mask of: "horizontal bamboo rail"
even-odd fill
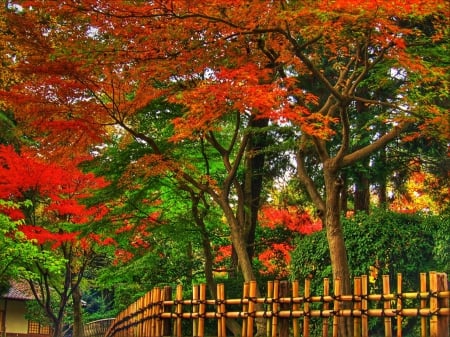
[[[270,281],[267,285],[267,295],[263,298],[256,298],[256,282],[244,283],[242,299],[226,299],[224,284],[217,285],[217,299],[206,299],[206,285],[194,286],[191,299],[183,299],[183,286],[177,286],[173,300],[171,287],[155,288],[118,315],[107,331],[104,337],[120,337],[201,336],[205,336],[205,321],[215,320],[217,328],[217,336],[227,336],[227,321],[237,320],[241,326],[243,336],[253,336],[257,321],[263,321],[267,336],[278,337],[291,336],[310,336],[312,319],[321,320],[322,336],[338,336],[339,320],[343,317],[353,317],[353,337],[369,337],[369,318],[380,318],[384,326],[385,336],[402,336],[402,322],[407,317],[419,317],[420,323],[421,337],[449,337],[450,295],[446,274],[430,272],[428,282],[426,273],[420,274],[420,289],[415,292],[402,292],[402,274],[397,275],[397,292],[391,292],[389,278],[385,274],[382,279],[383,286],[380,294],[369,294],[368,277],[364,276],[354,278],[354,294],[340,294],[340,280],[335,280],[333,294],[330,294],[330,281],[324,278],[323,294],[319,295],[310,295],[310,279],[305,280],[303,294],[299,294],[299,283],[296,281],[289,285],[287,281]],[[186,325],[183,321],[189,321],[190,325]]]

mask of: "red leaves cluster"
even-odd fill
[[[265,275],[269,275],[282,278],[287,276],[289,268],[290,258],[290,252],[294,249],[292,239],[295,233],[302,235],[307,235],[322,229],[322,223],[320,219],[313,219],[306,210],[302,210],[295,206],[290,206],[283,208],[279,208],[266,206],[262,208],[259,221],[261,226],[273,230],[280,228],[288,231],[290,234],[281,241],[277,237],[277,241],[267,237],[259,238],[257,245],[257,259],[262,265],[262,269],[259,270],[260,274]],[[221,267],[226,264],[232,253],[232,245],[225,245],[217,247],[215,263]]]
[[[19,210],[1,210],[15,219],[23,219],[26,223],[19,228],[28,238],[38,244],[51,243],[52,249],[58,248],[63,242],[73,242],[80,239],[81,230],[68,231],[64,228],[64,224],[82,225],[99,220],[107,214],[108,210],[105,205],[101,205],[89,207],[81,203],[84,198],[92,196],[94,191],[107,186],[107,182],[102,178],[97,177],[91,173],[84,173],[78,169],[76,160],[66,162],[64,165],[48,162],[40,155],[24,148],[19,155],[11,146],[0,146],[0,198],[7,200],[20,201],[30,200],[33,204],[32,209],[33,215],[25,216],[24,212]],[[107,239],[101,239],[98,235],[91,233],[85,239],[101,244],[112,243]]]
[[[266,206],[262,208],[260,220],[261,225],[273,229],[278,226],[288,229],[290,231],[306,235],[322,229],[322,222],[318,219],[314,220],[306,211],[302,210],[295,206],[290,206],[283,208],[278,208]]]

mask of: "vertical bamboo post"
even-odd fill
[[[218,322],[218,336],[221,337],[226,337],[226,320],[225,313],[226,315],[225,294],[225,288],[223,283],[217,285],[217,291],[218,305],[217,307],[219,315]]]
[[[322,321],[322,337],[328,337],[329,329],[329,319],[328,317],[324,317]],[[324,297],[329,296],[330,292],[329,291],[329,278],[324,278],[323,281],[323,293]],[[325,311],[329,310],[329,305],[328,301],[324,301],[323,304],[323,311]]]
[[[221,324],[220,325],[222,329],[221,332],[221,336],[226,337],[227,333],[226,314],[225,295],[225,286],[222,282],[220,289],[220,297],[222,300],[222,302],[220,304],[220,311],[222,316],[220,319]]]
[[[155,288],[154,288],[148,292],[148,311],[146,309],[146,312],[150,318],[150,319],[145,322],[146,328],[151,336],[154,336],[154,332],[155,328],[154,323],[154,316],[153,318],[154,310],[154,305],[156,301],[155,296]]]
[[[438,321],[437,325],[438,329],[437,335],[441,337],[450,337],[450,317],[447,315],[438,315],[437,317]],[[436,289],[437,293],[436,296],[438,296],[439,292],[447,292],[449,283],[448,284],[447,274],[443,273],[439,273],[435,276],[437,276],[437,282]],[[437,314],[439,314],[439,308],[449,308],[450,300],[447,296],[447,298],[437,298],[438,303]]]
[[[341,283],[339,278],[338,278],[334,280],[334,295],[333,308],[334,312],[333,319],[333,327],[332,336],[334,337],[338,337],[339,325],[339,315],[340,303],[339,299],[341,295],[341,287],[340,283]]]
[[[295,317],[295,318],[292,319],[293,325],[293,337],[299,337],[300,333],[299,328],[299,319]],[[298,298],[299,296],[299,283],[296,279],[292,284],[292,297],[294,298]],[[292,307],[292,311],[295,312],[299,311],[300,307],[298,303],[293,302]]]
[[[437,283],[437,273],[435,272],[430,272],[429,275],[429,282],[430,294],[431,294],[430,298],[429,307],[431,316],[430,319],[430,337],[442,337],[438,335],[438,318],[436,314],[438,307],[438,303],[437,294],[438,290]]]
[[[165,321],[162,316],[162,315],[164,312],[164,305],[165,295],[165,291],[164,287],[160,289],[160,294],[158,306],[158,314],[159,326],[160,336],[164,336],[164,327]]]
[[[178,337],[182,337],[182,325],[183,305],[182,303],[183,299],[183,290],[182,285],[178,285],[176,289],[176,317],[177,315],[176,322],[176,336]]]
[[[250,281],[249,295],[248,314],[247,336],[250,337],[254,336],[253,335],[254,327],[254,323],[255,317],[254,319],[255,309],[255,301],[257,289],[257,286],[256,281]]]
[[[284,317],[280,317],[279,320],[279,337],[288,337],[289,335],[289,318]],[[289,283],[286,281],[281,281],[280,284],[280,298],[288,298],[289,296]],[[289,304],[287,303],[282,302],[280,305],[280,310],[285,310],[289,309]]]
[[[172,334],[171,327],[171,319],[166,319],[163,321],[162,334],[164,336],[168,336]],[[172,288],[169,286],[165,286],[164,289],[164,293],[163,297],[165,301],[170,301],[172,297]],[[163,308],[162,309],[164,313],[165,309],[164,305],[163,304]]]
[[[267,288],[267,298],[269,299],[273,299],[273,293],[274,285],[273,281],[268,281]],[[267,319],[266,317],[266,336],[271,336],[272,327],[271,323],[271,319]],[[268,307],[270,307],[267,303],[265,310],[268,311]],[[250,337],[252,336],[247,336]]]
[[[310,325],[310,320],[309,316],[310,312],[310,282],[311,282],[310,278],[306,278],[305,280],[304,289],[304,303],[303,307],[304,312],[303,325],[303,336],[305,337],[309,337]]]
[[[192,306],[192,312],[198,314],[199,308],[198,302],[199,298],[199,286],[197,285],[193,285],[192,294],[193,305]],[[193,336],[198,336],[198,318],[193,318],[192,321],[192,326]]]
[[[385,337],[392,337],[392,326],[391,317],[389,316],[385,316],[384,320],[385,332]],[[383,297],[390,294],[390,284],[389,275],[383,275]],[[391,307],[390,302],[389,300],[383,299],[384,303],[383,304],[383,313],[387,312]]]
[[[154,318],[155,310],[155,304],[157,300],[155,297],[156,295],[155,288],[153,289],[147,293],[146,297],[147,297],[145,302],[147,303],[146,306],[148,306],[148,310],[145,310],[145,315],[149,315],[147,316],[151,318],[150,319],[145,321],[144,324],[146,326],[144,330],[144,336],[148,334],[148,335],[153,336],[155,335],[155,316]]]
[[[403,319],[402,312],[403,307],[402,294],[402,274],[398,272],[397,277],[397,296],[396,301],[397,299],[396,307],[396,311],[397,331],[397,337],[402,337],[402,323]]]
[[[203,337],[205,333],[204,329],[205,325],[206,302],[206,284],[200,284],[199,297],[200,302],[199,307],[199,315],[198,332],[197,336],[202,337]]]
[[[149,291],[144,295],[145,297],[144,305],[145,305],[144,313],[144,317],[146,317],[150,315],[151,311],[151,292]],[[150,322],[147,320],[145,320],[142,325],[142,334],[145,335],[149,335],[150,333]]]
[[[160,321],[159,317],[160,309],[159,305],[161,296],[161,288],[157,287],[154,290],[153,310],[152,311],[152,321],[153,325],[152,330],[154,334],[151,336],[159,337],[161,336],[161,332]]]
[[[427,282],[426,273],[421,273],[420,276],[420,289],[419,293],[423,293],[427,292]],[[420,317],[421,325],[421,337],[427,337],[427,321],[426,317],[422,316]],[[422,298],[420,300],[420,309],[425,308],[426,308],[427,304],[427,300]]]
[[[361,328],[361,337],[368,337],[368,293],[369,295],[368,286],[368,279],[367,275],[362,275],[361,279],[362,287],[362,301],[361,305],[362,309]]]
[[[243,303],[242,308],[242,312],[247,314],[247,315],[242,318],[242,326],[241,331],[242,337],[247,337],[248,318],[248,307],[249,307],[248,303]],[[243,290],[242,299],[248,299],[249,297],[249,290],[250,286],[248,282],[244,282],[243,286]]]
[[[361,277],[355,277],[354,280],[354,292],[353,296],[354,300],[353,305],[353,309],[358,312],[361,312],[362,307],[361,306],[361,296],[362,290]],[[354,317],[353,318],[353,325],[354,323],[353,331],[354,329],[353,336],[356,337],[360,337],[361,335],[361,316],[356,316]]]
[[[430,321],[430,337],[449,337],[449,320],[448,316],[440,316],[439,312],[442,307],[448,307],[448,298],[439,298],[439,293],[448,290],[448,286],[446,274],[434,272],[429,272],[429,277],[430,295],[431,293],[430,302],[430,312],[431,316]]]
[[[274,284],[273,298],[272,307],[272,332],[271,336],[274,337],[278,336],[277,335],[278,329],[278,321],[279,301],[278,303],[279,297],[279,281],[275,279]]]

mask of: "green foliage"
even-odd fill
[[[448,262],[450,219],[448,215],[435,216],[416,214],[404,214],[376,209],[369,215],[362,212],[351,218],[342,219],[345,239],[352,277],[369,273],[370,266],[378,265],[381,274],[386,274],[395,277],[397,273],[402,273],[407,287],[417,288],[419,273],[435,270],[448,272]],[[321,283],[323,277],[331,277],[330,261],[325,230],[297,239],[295,249],[292,253],[292,278],[303,279],[312,273],[316,275],[317,283]]]

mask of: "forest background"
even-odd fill
[[[156,285],[206,282],[213,297],[217,281],[239,286],[242,281],[271,278],[340,277],[344,293],[349,293],[351,276],[371,272],[375,287],[378,273],[404,273],[413,285],[420,271],[438,270],[448,273],[449,221],[448,191],[449,98],[448,5],[445,1],[211,1],[203,4],[189,1],[82,1],[4,1],[1,11],[0,136],[1,231],[0,278],[6,284],[10,279],[26,280],[36,295],[36,304],[59,337],[67,324],[73,325],[74,336],[81,336],[82,321],[113,315]],[[349,335],[345,324],[341,328],[341,336]],[[240,331],[232,322],[229,331]]]

